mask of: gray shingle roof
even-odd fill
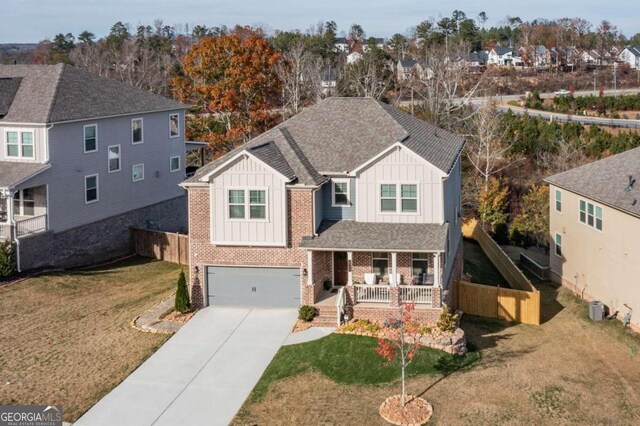
[[[360,250],[375,251],[441,251],[445,249],[447,240],[448,224],[407,224],[359,222],[342,220],[344,221],[323,221],[318,232],[319,236],[303,238],[300,244],[301,248]]]
[[[16,93],[20,85],[21,78],[0,78],[0,119],[7,114],[12,103]]]
[[[282,174],[289,179],[293,179],[295,175],[289,164],[285,159],[283,155],[274,142],[270,141],[256,146],[246,150]]]
[[[415,66],[418,62],[419,61],[413,60],[401,60],[399,61],[402,68],[411,68]]]
[[[5,188],[11,188],[29,178],[34,176],[50,167],[50,164],[13,162],[0,161],[0,187]]]
[[[352,171],[397,142],[401,142],[436,167],[448,174],[454,164],[464,144],[463,139],[432,124],[420,120],[391,106],[370,98],[328,98],[257,137],[246,144],[204,166],[190,179],[184,184],[196,183],[199,179],[242,150],[270,141],[276,144],[293,170],[299,183],[310,185],[316,185],[325,180],[322,174],[342,173]]]
[[[495,47],[494,49],[496,53],[497,54],[501,56],[506,54],[509,53],[515,53],[515,49],[507,47]]]
[[[640,217],[640,148],[635,148],[625,152],[546,178],[546,182],[635,216]],[[629,191],[624,191],[629,185],[630,174],[637,181]]]
[[[148,112],[184,109],[188,106],[134,87],[98,76],[70,65],[59,64],[57,65],[0,65],[0,78],[21,78],[20,84],[9,109],[2,121],[25,123],[49,123]]]

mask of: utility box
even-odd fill
[[[603,319],[604,317],[604,305],[602,302],[598,301],[593,301],[588,303],[589,309],[589,316],[591,320],[595,321],[599,321]]]

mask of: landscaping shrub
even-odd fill
[[[316,313],[315,307],[310,305],[302,305],[299,309],[298,319],[308,322],[311,321],[314,317]]]
[[[380,331],[381,327],[377,324],[365,319],[359,319],[344,325],[340,327],[340,330],[346,332],[356,332],[369,333],[375,335]]]
[[[453,330],[457,327],[458,323],[458,315],[450,312],[448,306],[444,303],[441,314],[437,323],[437,327],[444,332]]]
[[[187,285],[185,276],[184,271],[181,271],[179,276],[176,294],[175,299],[175,310],[182,313],[187,312],[190,308],[190,303]]]
[[[325,290],[330,290],[332,287],[332,282],[330,280],[326,280],[323,282],[323,286]]]
[[[0,277],[7,277],[11,276],[16,273],[16,265],[15,250],[13,244],[9,241],[0,242]]]

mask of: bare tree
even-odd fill
[[[467,143],[465,147],[465,155],[486,188],[491,177],[506,169],[522,159],[509,154],[514,142],[505,142],[505,135],[506,129],[501,124],[501,116],[490,101],[479,107],[476,114],[471,117],[468,128]]]
[[[377,54],[373,52],[369,52],[364,54],[361,59],[347,66],[344,82],[343,92],[352,95],[377,99],[381,99],[391,85],[393,73],[386,61]]]
[[[315,102],[320,99],[323,67],[322,61],[320,57],[310,52],[303,41],[298,41],[290,49],[282,54],[282,60],[276,68],[277,75],[282,83],[284,107],[292,115],[298,114],[306,102]]]

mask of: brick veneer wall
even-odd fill
[[[297,267],[302,271],[307,267],[307,256],[305,251],[297,248],[303,236],[313,235],[313,194],[311,189],[287,189],[287,214],[288,234],[287,247],[255,247],[233,246],[215,246],[210,243],[210,194],[209,187],[189,187],[188,194],[189,217],[190,277],[193,307],[201,307],[206,305],[206,266],[215,265],[243,265]],[[313,304],[318,286],[308,286],[306,277],[301,272],[301,295],[303,304]]]

